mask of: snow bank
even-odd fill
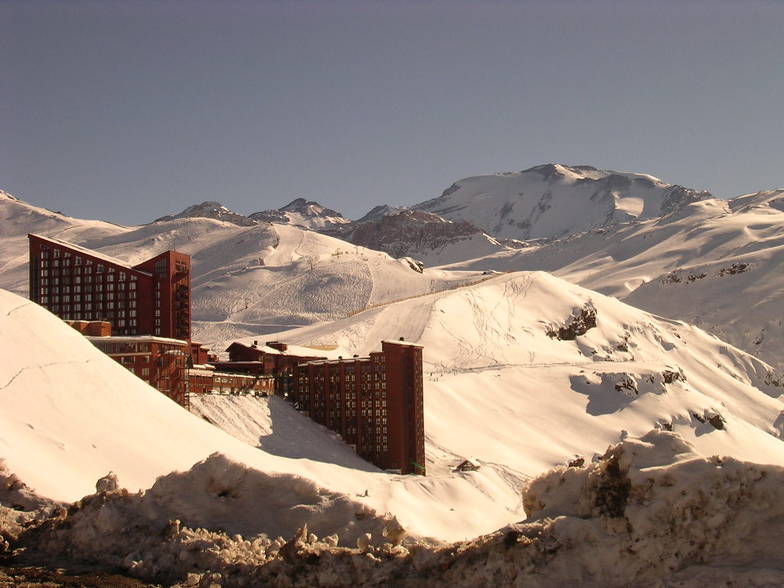
[[[139,500],[115,492],[85,498],[78,506],[22,536],[31,555],[40,558],[65,557],[73,561],[102,566],[116,566],[152,581],[185,581],[184,585],[207,586],[213,581],[225,586],[274,585],[318,586],[424,584],[439,586],[498,585],[555,586],[702,585],[730,580],[734,583],[771,586],[784,582],[780,544],[784,536],[784,469],[725,458],[701,456],[676,433],[653,431],[640,438],[630,438],[609,448],[596,462],[583,467],[557,468],[533,480],[524,496],[529,519],[474,540],[438,547],[401,539],[394,521],[386,520],[387,541],[376,546],[361,538],[355,545],[337,546],[334,537],[322,537],[303,527],[287,541],[194,530],[174,519],[152,534],[148,516],[130,521],[117,510],[133,511]]]

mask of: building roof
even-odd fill
[[[345,363],[343,364],[358,362],[370,362],[370,357],[364,356],[366,357],[354,357],[338,359],[320,359],[312,360],[305,362],[299,365],[317,365],[336,364]]]
[[[150,335],[140,335],[138,336],[86,336],[86,338],[92,342],[110,342],[125,343],[151,342],[169,344],[175,344],[185,346],[189,345],[187,341]]]
[[[147,275],[153,275],[148,272],[136,269],[125,261],[105,254],[100,252],[77,245],[73,243],[50,237],[46,237],[38,234],[30,233],[27,237],[32,237],[71,249],[115,265]]]
[[[392,344],[406,346],[416,347],[420,348],[424,348],[424,345],[419,344],[406,341],[396,340],[382,340],[382,343]]]

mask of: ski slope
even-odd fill
[[[728,201],[708,199],[690,204],[679,211],[658,219],[600,229],[544,245],[500,253],[448,266],[452,269],[482,271],[544,270],[583,286],[617,297],[632,305],[656,314],[679,319],[698,326],[771,363],[780,371],[784,371],[784,327],[779,309],[784,307],[784,192],[779,190],[746,195]]]

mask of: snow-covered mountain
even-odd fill
[[[301,450],[320,460],[291,459],[263,451],[267,435],[259,439],[260,451],[223,436],[136,379],[45,310],[9,293],[0,294],[0,352],[13,361],[0,364],[0,454],[11,472],[44,496],[71,500],[89,491],[96,479],[111,468],[130,489],[150,485],[157,475],[180,470],[218,450],[227,459],[214,457],[183,474],[167,476],[148,500],[162,500],[181,520],[214,525],[213,511],[223,525],[241,532],[301,524],[302,518],[288,517],[289,499],[279,514],[276,509],[227,511],[219,497],[235,494],[241,506],[254,488],[266,487],[289,493],[293,477],[299,477],[298,500],[311,504],[311,488],[323,496],[313,521],[350,536],[360,530],[344,526],[362,504],[379,515],[389,511],[414,533],[450,540],[474,536],[525,518],[519,493],[527,480],[554,465],[582,456],[586,461],[626,434],[641,435],[654,428],[672,430],[705,455],[728,455],[759,462],[784,464],[781,388],[769,380],[769,365],[693,327],[662,319],[544,273],[517,273],[493,277],[479,284],[384,305],[335,322],[304,327],[281,336],[291,343],[335,346],[334,354],[364,353],[377,347],[380,339],[401,337],[424,345],[425,411],[427,477],[398,476],[326,463],[329,451],[305,448],[310,439],[326,443],[319,435],[303,434]],[[454,471],[468,457],[480,466],[473,472]],[[290,428],[291,416],[270,424]],[[351,505],[342,511],[331,510],[341,503]],[[277,484],[268,480],[270,475],[281,476]],[[181,493],[184,484],[196,489]]]
[[[75,219],[27,204],[6,194],[0,201],[0,286],[23,295],[27,295],[28,257],[27,233],[33,232],[75,243],[136,264],[172,247],[192,256],[192,270],[194,337],[207,343],[340,317],[381,303],[449,288],[481,278],[481,272],[457,272],[438,270],[424,270],[405,260],[397,260],[384,253],[356,246],[332,237],[291,225],[260,222],[247,226],[201,217],[186,217],[134,227],[125,227],[104,222]]]
[[[673,211],[691,202],[709,197],[709,193],[666,183],[650,175],[600,170],[590,166],[569,166],[558,164],[545,164],[522,171],[472,177],[460,180],[445,190],[441,196],[414,206],[420,209],[435,213],[448,219],[469,221],[496,238],[528,239],[539,238],[556,238],[622,222],[654,218]]]
[[[309,201],[303,198],[297,198],[288,204],[278,209],[271,209],[250,214],[249,218],[258,221],[293,225],[318,231],[339,227],[350,222],[338,212],[325,207],[314,201]]]
[[[506,475],[524,477],[579,454],[590,458],[591,452],[600,452],[622,432],[639,435],[655,427],[672,428],[700,450],[781,464],[781,389],[770,366],[696,328],[674,321],[658,318],[616,300],[543,273],[514,273],[493,277],[478,284],[387,305],[330,323],[293,330],[277,336],[298,344],[335,345],[346,354],[367,353],[383,338],[398,337],[424,345],[426,451],[428,472],[441,473],[468,457],[487,464],[502,464]]]
[[[495,239],[467,221],[450,221],[432,213],[414,209],[379,206],[357,221],[334,228],[328,233],[354,244],[385,252],[395,258],[410,257],[420,260],[429,266],[445,264],[480,256],[508,249]]]
[[[633,305],[660,315],[680,319],[699,326],[784,370],[784,323],[779,309],[784,307],[784,190],[748,194],[731,200],[708,199],[692,203],[662,218],[600,229],[559,241],[516,251],[507,251],[449,266],[454,269],[485,271],[545,270],[586,287],[620,298]]]
[[[248,226],[256,224],[254,220],[237,213],[229,209],[218,202],[212,201],[207,201],[188,207],[178,214],[163,216],[152,222],[158,222],[169,221],[184,218],[208,218],[228,222],[242,226]]]

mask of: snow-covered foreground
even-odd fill
[[[470,541],[437,547],[403,539],[397,526],[388,526],[384,544],[375,547],[364,542],[343,546],[335,536],[320,537],[304,527],[287,541],[266,536],[235,535],[184,526],[180,521],[152,517],[143,497],[112,489],[86,498],[67,512],[51,513],[51,507],[36,504],[18,483],[0,497],[25,502],[24,510],[11,511],[0,505],[0,530],[34,562],[77,564],[124,570],[147,580],[180,586],[246,586],[250,585],[323,586],[437,585],[442,586],[514,585],[541,587],[569,585],[594,586],[668,585],[673,586],[737,585],[778,586],[784,582],[784,563],[779,545],[784,533],[784,468],[702,455],[675,433],[653,430],[641,438],[630,438],[612,447],[594,463],[554,469],[532,481],[525,494],[526,521]],[[8,488],[10,478],[0,467],[0,488]],[[13,516],[29,525],[29,531],[11,520]]]
[[[687,567],[697,557],[709,565],[732,552],[739,556],[731,562],[744,570],[754,554],[770,555],[758,545],[757,512],[739,513],[736,505],[774,504],[784,461],[782,390],[769,365],[689,325],[652,316],[618,301],[540,272],[499,275],[477,284],[388,304],[330,323],[290,330],[281,338],[295,344],[335,345],[335,353],[368,353],[383,339],[402,337],[425,346],[425,418],[428,477],[390,475],[360,463],[334,436],[274,399],[258,412],[237,399],[202,399],[201,414],[233,433],[238,439],[177,406],[104,355],[53,315],[14,294],[0,290],[0,453],[5,468],[3,488],[17,492],[21,481],[39,496],[70,502],[94,491],[96,480],[113,471],[124,489],[95,495],[26,536],[18,520],[29,515],[0,508],[14,538],[21,532],[32,553],[121,567],[148,578],[179,577],[196,567],[223,570],[229,580],[297,571],[299,582],[380,584],[416,572],[443,582],[515,581],[623,583],[648,580],[673,572],[711,576],[714,571]],[[526,525],[443,550],[413,546],[419,537],[464,541],[526,518]],[[410,533],[408,547],[378,547],[371,559],[355,550],[334,550],[335,541],[366,552],[365,533],[377,544],[400,538],[399,523]],[[717,515],[695,526],[675,522],[704,517],[696,510],[708,492]],[[590,465],[559,470],[534,482],[523,500],[524,486],[552,466],[581,460]],[[710,538],[708,532],[729,533],[742,548]],[[467,457],[479,465],[478,471],[452,471]],[[619,450],[599,459],[609,445],[628,437]],[[624,456],[626,451],[642,455],[635,470]],[[114,488],[111,477],[101,482],[101,489]],[[734,459],[773,465],[744,465]],[[722,461],[698,456],[731,456]],[[630,438],[648,434],[641,443]]]

